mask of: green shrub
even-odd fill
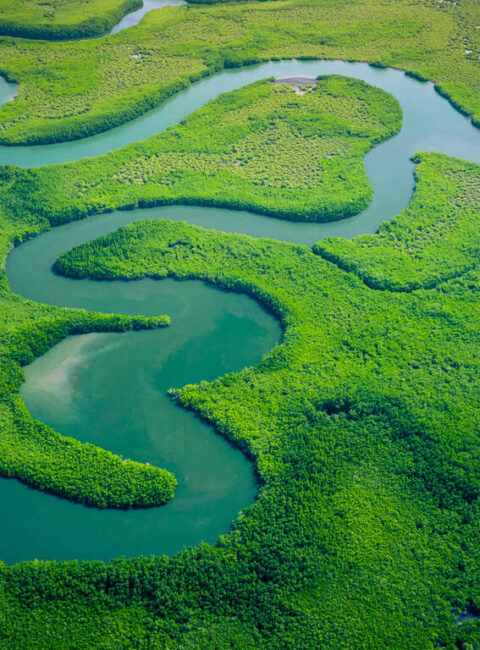
[[[37,39],[61,40],[85,38],[105,34],[126,14],[142,6],[142,0],[78,0],[74,3],[68,0],[52,0],[45,2],[38,0],[23,0],[20,15],[18,4],[15,0],[0,0],[0,35]]]

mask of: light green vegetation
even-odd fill
[[[0,109],[0,140],[5,143],[46,142],[66,140],[103,131],[143,113],[191,82],[218,69],[271,59],[296,57],[353,59],[402,68],[421,78],[434,80],[438,88],[463,110],[480,120],[480,61],[464,53],[465,6],[470,7],[474,17],[480,11],[473,0],[462,0],[462,8],[447,2],[356,0],[352,3],[333,0],[288,0],[280,2],[268,2],[209,7],[170,7],[148,13],[140,25],[107,38],[67,43],[52,43],[4,39],[0,44],[0,71],[20,83],[18,97]]]
[[[246,208],[295,220],[335,220],[358,213],[370,203],[372,191],[363,167],[362,158],[372,146],[400,130],[402,118],[398,102],[390,95],[361,81],[333,76],[320,79],[316,87],[299,96],[287,85],[276,86],[270,81],[259,82],[221,96],[193,114],[177,126],[144,142],[131,145],[119,151],[97,158],[35,170],[3,170],[4,180],[11,176],[11,184],[5,183],[0,191],[8,203],[12,189],[17,202],[20,185],[28,188],[22,202],[55,222],[74,216],[121,207],[133,207],[166,203],[195,202]]]
[[[58,271],[72,276],[105,279],[153,277],[198,278],[257,297],[279,315],[285,328],[284,341],[257,366],[212,382],[174,390],[173,395],[184,405],[195,410],[256,457],[263,486],[258,501],[242,517],[234,534],[222,539],[217,548],[182,554],[156,571],[173,586],[156,601],[159,615],[176,618],[167,602],[179,597],[182,603],[201,602],[182,627],[164,637],[181,646],[190,629],[238,617],[246,633],[253,624],[262,632],[258,647],[335,647],[338,637],[346,648],[410,648],[449,647],[479,638],[479,622],[455,625],[455,610],[480,607],[478,499],[480,495],[478,382],[480,369],[478,328],[480,276],[476,270],[428,289],[396,293],[371,289],[354,275],[312,253],[307,247],[204,230],[181,222],[142,221],[66,253],[58,261]],[[446,157],[433,155],[418,170],[418,197],[426,190],[433,196],[442,195]],[[454,227],[437,240],[469,238],[469,221],[461,207],[451,217]],[[450,160],[460,185],[472,182],[473,165]],[[409,207],[408,223],[422,222],[423,208],[417,200]],[[180,568],[191,577],[178,590],[172,577]],[[452,246],[451,253],[461,263],[465,252]],[[144,575],[151,571],[156,561],[145,561]],[[138,569],[126,564],[127,574]]]
[[[63,39],[81,38],[103,34],[113,27],[126,13],[142,6],[142,0],[39,0],[9,0],[0,0],[0,34],[30,38]]]
[[[185,550],[176,556],[79,563],[26,562],[0,569],[0,646],[10,648],[268,648],[432,649],[471,650],[480,642],[480,620],[456,623],[459,612],[480,613],[479,312],[480,271],[476,270],[479,166],[434,154],[417,157],[417,189],[411,205],[377,235],[346,243],[334,240],[308,247],[209,231],[177,222],[144,221],[73,250],[57,261],[58,270],[75,277],[111,279],[150,277],[200,278],[221,287],[252,294],[279,315],[284,327],[284,341],[255,366],[219,379],[173,390],[171,398],[196,411],[255,457],[262,484],[257,501],[242,514],[233,530],[214,545]],[[480,120],[480,69],[474,54],[464,54],[466,38],[477,44],[475,2],[328,1],[286,1],[221,7],[167,9],[149,14],[139,27],[101,41],[57,45],[6,40],[0,44],[2,69],[22,83],[18,100],[1,109],[4,141],[53,140],[99,131],[137,115],[193,79],[223,66],[282,56],[355,58],[399,67],[435,81],[454,103]],[[173,148],[173,133],[190,128],[199,115],[220,116],[227,95],[152,143],[137,145],[102,158],[103,172],[96,160],[37,171],[1,170],[1,248],[4,256],[11,244],[52,225],[100,209],[138,204],[186,198],[187,176],[195,191],[195,202],[230,202],[243,181],[249,186],[248,205],[267,211],[253,181],[261,176],[241,177],[248,165],[234,165],[222,190],[217,184],[219,167],[201,159],[193,126],[191,152]],[[22,365],[70,333],[135,325],[132,321],[37,305],[12,295],[3,280],[0,296],[1,321],[2,433],[21,455],[31,444],[34,458],[55,460],[47,445],[50,435],[79,458],[75,441],[65,440],[30,419],[18,397]],[[259,108],[288,97],[297,112],[319,100],[318,90],[299,97],[265,83],[251,86],[236,97],[257,97]],[[89,478],[103,475],[103,461],[116,469],[114,457],[93,447]],[[226,127],[223,142],[218,129],[204,146],[209,157],[231,147]],[[125,496],[134,492],[135,482],[119,471]],[[170,186],[172,157],[181,171]],[[115,161],[120,162],[115,179],[109,178]],[[153,150],[163,156],[155,168]],[[200,190],[200,175],[211,180]],[[310,190],[297,188],[307,202]],[[296,191],[289,177],[288,196]]]
[[[393,291],[406,291],[419,288],[428,288],[477,268],[480,251],[479,220],[480,198],[480,180],[478,164],[470,164],[444,156],[423,153],[415,156],[417,174],[421,174],[422,183],[416,187],[413,200],[398,217],[382,225],[376,235],[366,235],[350,241],[328,237],[314,246],[316,252],[347,270],[352,271],[371,287]]]

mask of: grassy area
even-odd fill
[[[69,0],[22,0],[20,9],[17,0],[0,0],[0,34],[28,38],[41,38],[59,40],[90,37],[107,33],[127,13],[142,6],[142,0],[77,0],[73,2]]]
[[[435,81],[439,90],[465,111],[480,119],[480,61],[472,54],[465,55],[465,24],[476,19],[480,9],[472,0],[462,0],[461,4],[399,0],[386,3],[378,0],[357,0],[348,3],[335,0],[287,0],[280,2],[267,2],[208,7],[171,7],[149,13],[140,25],[107,38],[65,43],[22,41],[4,38],[0,44],[0,71],[21,84],[17,98],[0,109],[0,140],[5,143],[50,142],[76,138],[106,130],[143,113],[191,82],[222,68],[276,58],[296,57],[354,59],[401,68],[419,77]],[[470,7],[472,15],[465,18],[464,6]]]
[[[101,157],[37,170],[3,170],[4,178],[11,174],[11,185],[4,185],[2,202],[9,203],[12,189],[17,202],[19,195],[30,209],[59,222],[70,216],[123,207],[131,208],[164,203],[203,203],[248,209],[296,220],[321,221],[339,219],[360,212],[371,201],[372,189],[363,167],[363,158],[370,148],[400,130],[402,119],[400,106],[392,96],[361,81],[334,76],[321,79],[301,96],[288,85],[275,86],[272,81],[261,81],[221,96],[195,112],[180,124],[148,140]],[[28,193],[19,192],[19,186],[28,186]]]

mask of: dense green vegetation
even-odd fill
[[[477,612],[480,607],[478,426],[480,405],[477,388],[480,365],[478,332],[480,275],[475,269],[426,289],[395,292],[377,290],[303,246],[210,231],[180,223],[144,220],[70,252],[58,259],[58,270],[73,276],[108,279],[150,277],[200,278],[219,286],[252,294],[279,315],[284,327],[284,341],[257,366],[207,383],[172,390],[173,399],[196,411],[256,458],[262,485],[257,502],[243,513],[232,533],[222,537],[216,545],[187,550],[170,559],[158,557],[83,563],[22,563],[2,570],[4,623],[0,627],[6,647],[21,647],[20,639],[36,639],[32,647],[270,648],[339,647],[356,648],[471,648],[479,640],[480,620],[455,623],[461,611]],[[431,154],[417,168],[417,195],[407,214],[391,230],[401,229],[423,219],[423,206],[417,199],[426,189],[441,202],[447,167],[453,167],[459,186],[473,180],[474,165]],[[451,212],[452,236],[469,235],[470,221],[461,209]],[[18,211],[34,229],[37,218],[12,201]],[[455,250],[458,263],[469,251]],[[34,307],[17,298],[23,310]]]
[[[398,132],[401,127],[402,117],[399,103],[390,95],[359,80],[333,76],[319,79],[316,86],[299,96],[289,85],[275,85],[270,81],[258,82],[219,97],[194,113],[180,124],[148,140],[100,157],[41,169],[24,171],[5,168],[0,173],[5,181],[0,191],[5,204],[22,197],[23,204],[56,222],[75,216],[122,207],[130,208],[166,203],[204,203],[245,208],[290,219],[319,221],[340,219],[360,212],[371,201],[372,189],[363,168],[363,157],[373,145]]]
[[[0,34],[30,38],[41,38],[59,40],[90,37],[106,33],[127,13],[142,6],[142,0],[77,0],[73,2],[69,0],[22,0],[20,14],[19,3],[15,0],[0,0]]]
[[[172,388],[172,399],[197,412],[255,457],[261,485],[257,500],[216,545],[186,549],[174,557],[120,558],[111,562],[23,562],[11,567],[0,565],[0,646],[7,648],[279,648],[424,649],[472,650],[480,644],[480,619],[459,620],[460,613],[480,614],[479,314],[480,271],[478,267],[479,166],[435,154],[417,155],[417,189],[408,209],[374,235],[348,242],[333,239],[308,247],[205,230],[182,223],[143,221],[77,248],[58,259],[57,270],[70,276],[128,280],[144,277],[198,278],[220,287],[250,293],[278,315],[284,327],[284,340],[257,365],[208,383]],[[356,58],[399,67],[437,82],[440,91],[480,122],[479,20],[476,2],[290,0],[224,7],[168,9],[150,14],[141,26],[110,39],[60,45],[2,40],[1,68],[22,82],[18,100],[1,109],[4,139],[10,141],[62,139],[100,130],[140,113],[191,80],[222,66],[281,56]],[[3,258],[11,245],[54,225],[100,210],[176,201],[244,206],[271,213],[274,199],[282,216],[323,219],[334,198],[315,213],[312,206],[321,199],[307,158],[309,139],[316,143],[310,154],[329,171],[329,184],[347,159],[356,174],[337,186],[343,193],[350,182],[360,202],[370,195],[359,162],[371,145],[398,129],[399,111],[388,96],[359,83],[335,78],[301,96],[265,81],[221,98],[162,136],[93,161],[28,171],[5,167],[0,172],[0,247]],[[174,478],[164,471],[124,461],[98,448],[69,439],[32,420],[18,396],[22,366],[71,333],[164,325],[167,320],[106,316],[36,304],[11,294],[2,272],[0,287],[0,457],[6,473],[68,497],[100,506],[152,505],[172,497]],[[282,177],[275,160],[261,168],[260,148],[266,158],[273,132],[285,143],[295,142],[295,160],[282,159],[281,165],[301,165],[301,174]],[[329,106],[355,123],[354,157],[343,138],[347,121],[324,120]],[[320,145],[330,137],[341,149],[337,169]],[[355,112],[354,90],[369,99],[369,114]],[[388,105],[394,111],[390,123],[375,122]],[[240,147],[245,165],[231,163],[232,149]],[[223,117],[225,129],[211,130]],[[257,193],[255,179],[267,181]]]
[[[478,501],[480,486],[478,427],[480,403],[478,399],[478,270],[430,288],[400,293],[373,290],[353,276],[301,246],[206,231],[183,223],[142,221],[69,252],[58,260],[58,270],[72,276],[105,279],[152,277],[201,278],[222,287],[249,292],[279,314],[285,329],[284,341],[256,367],[210,382],[173,391],[174,397],[214,423],[218,429],[256,456],[263,485],[258,502],[245,513],[233,535],[225,537],[216,548],[181,554],[158,572],[164,577],[180,565],[195,575],[181,593],[184,606],[201,598],[203,615],[238,615],[247,632],[252,623],[261,629],[260,647],[333,647],[339,637],[345,647],[448,647],[479,638],[479,622],[472,621],[455,626],[456,610],[480,607]],[[419,167],[417,197],[427,190],[433,196],[442,196],[446,158],[430,155],[428,164]],[[461,209],[451,215],[453,239],[461,232],[468,241],[470,225]],[[460,183],[471,181],[473,165],[450,160]],[[174,638],[180,646],[199,613],[196,607]],[[415,200],[407,216],[412,226],[422,219],[424,206]],[[172,622],[164,590],[158,611]],[[145,572],[151,572],[156,560],[144,560]],[[227,583],[233,592],[227,597],[219,585]],[[454,254],[460,264],[465,253],[456,249]]]
[[[10,79],[20,82],[18,97],[0,109],[0,140],[5,143],[48,142],[64,140],[100,132],[140,115],[191,82],[224,67],[238,66],[266,60],[292,57],[353,59],[401,68],[418,77],[435,81],[437,88],[463,110],[480,120],[480,62],[475,54],[466,54],[467,23],[480,24],[478,3],[474,0],[463,0],[459,3],[410,0],[353,0],[287,0],[280,2],[238,3],[212,7],[170,7],[148,13],[138,26],[106,38],[65,43],[52,43],[3,39],[0,43],[0,71]]]
[[[395,291],[407,291],[412,289],[433,287],[446,280],[464,275],[469,271],[478,267],[480,248],[479,224],[480,186],[479,167],[475,164],[438,155],[422,153],[415,156],[417,174],[421,174],[422,183],[417,185],[412,201],[402,213],[392,220],[381,225],[377,234],[358,237],[351,241],[334,238],[328,238],[316,244],[314,250],[325,258],[358,275],[370,287]]]

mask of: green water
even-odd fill
[[[115,312],[152,315],[166,312],[172,316],[172,325],[166,329],[120,334],[95,334],[68,338],[25,369],[26,382],[21,392],[32,414],[61,432],[99,445],[133,459],[144,461],[172,470],[179,482],[175,498],[164,507],[138,511],[99,511],[29,489],[15,481],[0,481],[8,534],[0,538],[1,557],[11,562],[21,558],[110,558],[116,556],[175,552],[184,545],[214,540],[229,528],[239,511],[255,499],[256,488],[253,465],[242,454],[197,417],[172,403],[165,392],[170,388],[210,379],[257,362],[281,337],[278,322],[249,297],[220,291],[199,282],[153,281],[101,283],[72,281],[51,274],[51,263],[62,249],[96,236],[108,228],[108,219],[96,217],[58,228],[23,245],[8,259],[13,287],[29,280],[42,286],[42,300]]]
[[[222,292],[197,282],[151,281],[105,283],[64,279],[51,274],[51,265],[61,251],[144,217],[180,219],[217,229],[310,244],[327,235],[351,236],[375,230],[381,222],[397,213],[408,203],[413,187],[411,154],[419,150],[437,150],[480,162],[480,137],[477,131],[427,84],[421,84],[395,70],[377,70],[364,64],[286,61],[222,73],[196,84],[144,117],[105,134],[76,142],[50,146],[0,148],[0,161],[33,166],[102,153],[166,128],[221,92],[273,74],[277,77],[337,73],[361,78],[394,94],[400,101],[405,118],[401,134],[371,151],[364,163],[375,192],[371,206],[357,217],[332,224],[296,224],[244,212],[178,206],[114,213],[59,227],[17,248],[7,259],[7,274],[13,291],[38,301],[110,312],[152,314],[169,313],[173,320],[171,328],[151,332],[70,337],[25,370],[26,381],[21,392],[32,414],[60,431],[97,444],[136,460],[144,460],[172,470],[180,481],[176,497],[164,507],[131,512],[103,511],[84,507],[29,488],[14,480],[0,480],[4,527],[0,542],[0,557],[8,562],[37,557],[52,559],[89,558],[106,559],[119,555],[171,553],[202,540],[212,542],[230,527],[239,510],[254,501],[256,488],[252,466],[245,457],[196,417],[169,402],[165,389],[212,378],[254,363],[280,339],[279,324],[249,297]],[[0,89],[4,101],[12,94],[12,87],[5,83]]]

